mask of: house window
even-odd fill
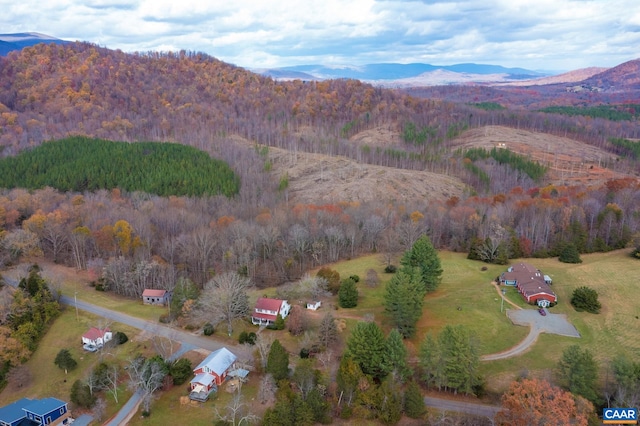
[[[64,408],[60,408],[59,412],[60,410],[60,414],[64,414]]]

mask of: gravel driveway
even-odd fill
[[[536,328],[541,332],[555,334],[572,337],[581,337],[577,330],[568,320],[565,314],[553,314],[548,311],[546,316],[542,316],[537,310],[529,309],[521,309],[517,310],[508,310],[507,315],[514,324]]]
[[[530,332],[522,341],[515,346],[502,352],[481,356],[481,361],[489,361],[509,358],[520,355],[529,349],[535,342],[540,333],[542,332],[572,337],[581,337],[576,328],[569,322],[564,314],[552,314],[547,311],[547,316],[542,316],[537,309],[511,309],[507,311],[507,315],[515,325],[530,326]]]

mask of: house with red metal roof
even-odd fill
[[[97,347],[102,347],[106,343],[112,339],[113,335],[109,328],[100,329],[96,327],[91,327],[86,333],[82,335],[82,345],[89,345]]]
[[[501,274],[499,278],[500,284],[512,286],[515,286],[526,301],[531,304],[535,304],[541,307],[547,307],[553,304],[557,303],[557,296],[550,287],[552,281],[550,277],[542,274],[540,270],[529,264],[525,263],[520,263],[509,267],[507,271]]]
[[[267,298],[262,297],[257,300],[251,319],[253,324],[258,325],[265,326],[276,323],[275,322],[279,313],[284,318],[287,316],[291,308],[291,306],[286,300]]]

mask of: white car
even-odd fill
[[[94,352],[98,350],[98,347],[94,345],[88,343],[83,345],[83,349],[90,352]]]

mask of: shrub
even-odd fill
[[[278,313],[275,323],[267,326],[268,329],[277,330],[283,330],[285,327],[285,322],[283,317]]]
[[[306,348],[302,348],[299,353],[300,358],[305,359],[310,357],[310,350]]]
[[[600,312],[601,306],[600,302],[598,300],[598,295],[597,291],[588,287],[584,286],[576,289],[573,292],[571,300],[571,303],[577,311],[585,311],[596,314]]]
[[[213,325],[210,323],[206,323],[203,328],[203,333],[205,336],[209,336],[213,334],[214,334],[215,330]]]
[[[70,394],[70,399],[72,402],[80,407],[87,408],[91,408],[95,404],[96,398],[91,392],[89,386],[85,383],[79,380],[77,380],[73,383]]]
[[[397,267],[394,265],[390,264],[386,266],[384,270],[385,273],[394,273],[397,271]]]
[[[356,274],[354,274],[349,277],[349,278],[353,280],[354,282],[358,283],[360,281],[360,277]]]
[[[562,249],[559,255],[559,261],[565,263],[574,263],[572,264],[582,263],[578,250],[575,244],[571,243],[566,243]]]
[[[159,316],[159,322],[163,324],[166,324],[170,323],[171,319],[170,315],[167,313],[165,313]]]
[[[254,345],[257,338],[257,337],[256,333],[252,332],[248,333],[246,331],[242,331],[239,336],[238,340],[240,344],[242,344],[246,343],[252,345]]]
[[[338,272],[327,267],[322,267],[315,276],[325,279],[327,283],[327,287],[330,292],[335,295],[338,291],[340,287],[340,275]]]
[[[126,343],[128,341],[128,337],[125,333],[118,331],[115,334],[113,339],[116,344],[119,345]]]

